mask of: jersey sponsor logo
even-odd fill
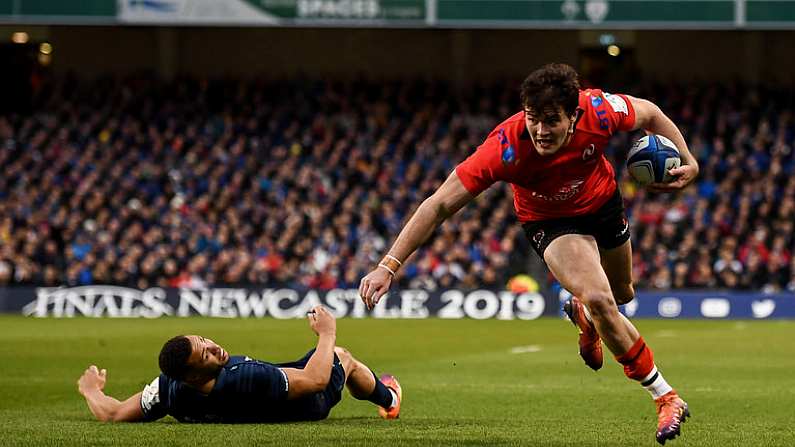
[[[581,190],[582,185],[584,184],[584,180],[574,180],[568,182],[556,192],[552,195],[548,195],[533,191],[531,193],[532,197],[547,201],[566,201],[578,194]]]
[[[609,122],[607,118],[607,111],[604,106],[604,101],[601,96],[594,96],[589,93],[590,99],[592,105],[595,110],[597,117],[599,121],[599,125],[600,129],[605,130],[609,130]]]
[[[501,159],[503,164],[506,165],[514,164],[518,161],[516,156],[516,152],[514,148],[510,143],[505,133],[504,129],[500,128],[498,132],[498,138],[501,148],[502,152]]]
[[[622,113],[628,116],[628,106],[625,100],[620,96],[604,92],[604,96],[610,106],[615,113]]]
[[[148,412],[152,410],[154,406],[160,402],[159,395],[159,377],[153,380],[150,384],[146,385],[142,393],[141,400],[141,405],[144,412]]]

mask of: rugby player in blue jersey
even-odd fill
[[[213,341],[197,335],[177,336],[165,343],[158,358],[162,373],[142,390],[124,401],[105,395],[106,371],[91,365],[78,380],[78,388],[94,416],[101,421],[153,421],[168,415],[182,422],[246,423],[267,422],[312,421],[326,418],[332,407],[340,401],[343,387],[347,386],[353,398],[372,402],[377,405],[381,417],[391,420],[399,416],[402,393],[400,385],[392,375],[383,375],[379,380],[369,368],[357,360],[345,349],[335,346],[336,324],[334,317],[321,305],[308,314],[310,327],[318,336],[317,346],[298,361],[284,364],[273,364],[242,356],[231,356]]]

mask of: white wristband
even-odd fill
[[[398,263],[398,266],[402,266],[402,262],[400,260],[393,256],[388,254],[386,254],[385,257],[393,260]]]
[[[395,272],[383,263],[379,263],[378,266],[388,271],[391,275],[393,278],[396,274],[396,272]]]

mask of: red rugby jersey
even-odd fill
[[[519,220],[523,222],[581,215],[595,211],[611,197],[617,187],[613,168],[604,155],[604,150],[611,135],[620,130],[631,130],[635,123],[635,112],[628,98],[623,95],[612,95],[597,89],[580,90],[578,107],[584,111],[576,125],[576,129],[570,142],[553,155],[541,156],[535,149],[525,124],[523,111],[512,116],[497,126],[477,150],[456,167],[456,173],[467,190],[476,196],[497,181],[509,182],[514,192],[514,205]]]

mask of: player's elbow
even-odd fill
[[[141,419],[137,417],[124,410],[124,409],[120,407],[116,408],[105,409],[105,411],[99,414],[94,414],[99,421],[107,423],[130,422],[134,422]]]
[[[321,392],[326,388],[329,382],[329,378],[315,377],[306,377],[299,382],[294,382],[288,392],[288,399],[294,399],[301,398],[310,395]]]
[[[636,113],[636,128],[647,130],[651,130],[654,129],[659,121],[665,119],[665,115],[659,107],[654,103],[645,99],[633,98],[632,103]]]
[[[312,371],[312,373],[307,375],[300,385],[300,392],[303,394],[311,394],[323,391],[328,385],[330,378],[330,374],[323,374],[322,372]]]
[[[137,422],[142,419],[131,417],[120,412],[115,412],[108,415],[103,422],[112,423],[124,423]]]
[[[432,220],[438,225],[445,220],[454,214],[454,212],[445,202],[438,192],[429,197],[422,203],[417,212],[424,211],[432,215]]]
[[[289,384],[288,389],[288,399],[297,399],[323,391],[328,386],[331,376],[331,365],[326,368],[310,364],[304,369],[293,369],[287,368]]]
[[[94,414],[97,420],[101,422],[117,422],[117,415],[115,411],[109,410],[107,411],[99,412],[95,412]]]

